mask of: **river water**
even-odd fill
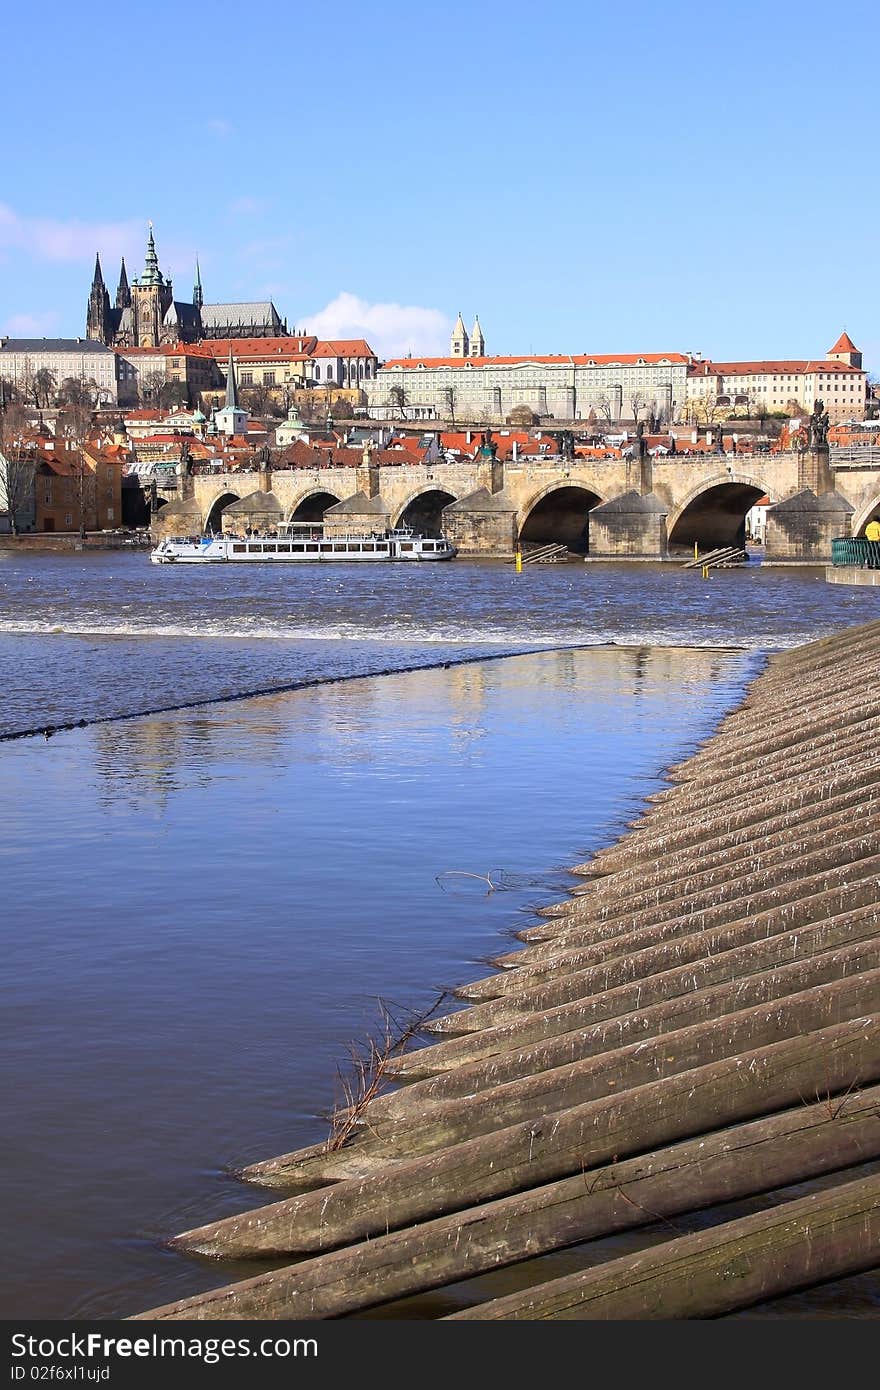
[[[3,997],[1,1017],[6,1142],[0,1151],[6,1237],[0,1259],[0,1316],[116,1318],[255,1272],[253,1268],[197,1264],[162,1248],[166,1236],[264,1199],[229,1176],[229,1168],[322,1139],[354,1046],[380,1033],[383,1008],[400,1021],[431,1007],[443,989],[487,973],[482,961],[574,882],[567,868],[615,837],[663,781],[663,769],[707,737],[772,651],[880,616],[880,591],[826,585],[822,570],[751,567],[701,576],[672,566],[573,564],[526,569],[491,563],[273,570],[156,568],[143,554],[20,555],[0,550],[0,726]],[[876,1280],[869,1277],[767,1306],[767,1316],[828,1316],[880,1309]],[[481,1296],[479,1283],[390,1313],[430,1317]]]

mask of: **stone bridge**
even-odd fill
[[[322,522],[327,535],[372,531],[407,523],[422,533],[447,535],[464,555],[511,559],[517,547],[554,541],[596,559],[665,559],[692,555],[695,542],[701,551],[744,542],[746,513],[762,496],[769,497],[765,536],[766,559],[784,562],[826,563],[832,537],[861,534],[872,515],[880,510],[880,468],[850,463],[835,468],[827,446],[791,453],[678,455],[642,460],[547,460],[507,463],[484,459],[454,464],[343,467],[199,473],[162,490],[152,528],[155,535],[272,529],[282,521]]]

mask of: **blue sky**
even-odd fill
[[[880,374],[878,87],[873,67],[878,27],[873,5],[753,0],[718,9],[688,0],[527,4],[517,0],[452,0],[431,8],[395,0],[296,7],[270,0],[252,8],[220,0],[128,6],[88,0],[76,6],[6,0],[3,179],[0,188],[0,331],[31,335],[80,334],[96,249],[113,290],[123,250],[132,276],[142,268],[147,218],[153,219],[160,261],[186,299],[198,253],[207,300],[272,297],[291,327],[310,326],[328,335],[366,335],[380,353],[443,351],[459,308],[469,326],[478,311],[490,352],[698,351],[719,358],[823,355],[844,326]]]

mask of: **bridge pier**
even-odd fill
[[[619,497],[593,508],[589,514],[589,555],[591,559],[627,559],[660,560],[667,556],[667,507],[652,493],[643,496],[634,489]]]

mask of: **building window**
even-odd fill
[[[253,373],[250,371],[243,371],[241,374],[241,386],[249,386],[253,385]]]
[[[65,526],[72,526],[73,522],[72,514],[68,513],[65,516]]]
[[[274,386],[276,381],[276,375],[274,370],[268,370],[263,372],[263,384],[267,386]]]
[[[107,509],[107,518],[108,522],[112,522],[114,519],[114,509],[111,507]]]

